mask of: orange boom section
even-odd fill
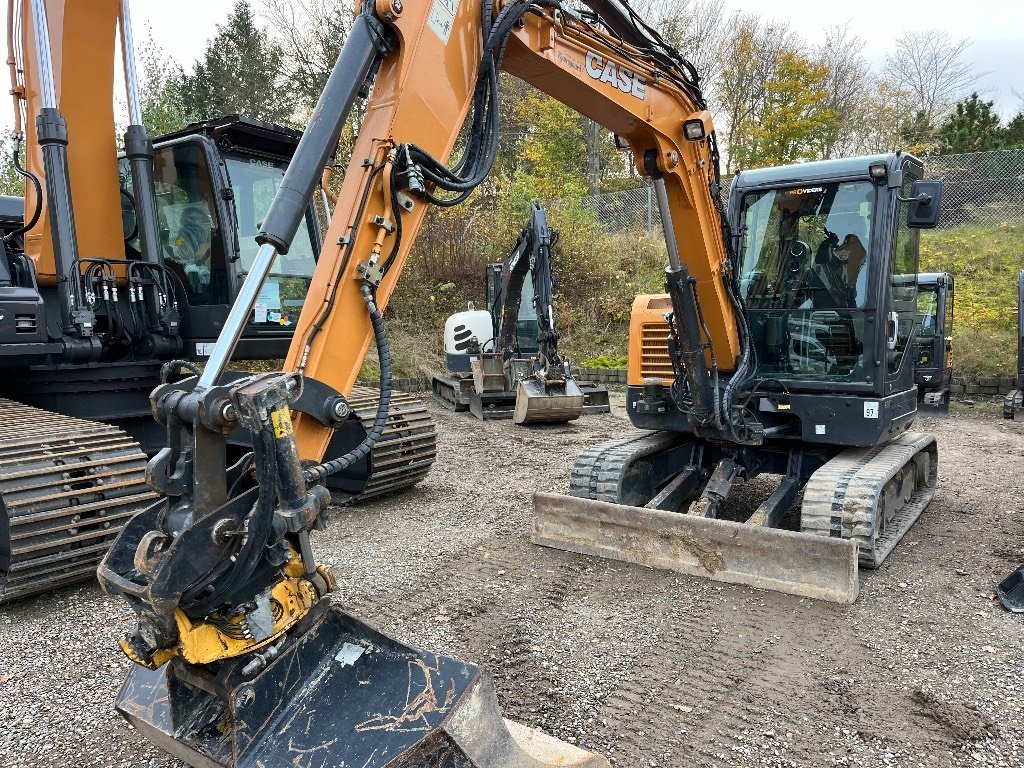
[[[397,52],[384,60],[372,94],[305,306],[286,363],[286,370],[298,371],[349,394],[372,339],[372,327],[360,297],[359,264],[373,252],[395,252],[376,294],[378,307],[386,307],[428,207],[419,199],[399,213],[402,236],[395,249],[395,232],[384,229],[379,222],[391,219],[389,153],[397,146],[410,142],[437,158],[449,157],[471,104],[482,52],[480,2],[451,3],[452,17],[441,27],[432,16],[435,3],[407,3],[390,21],[399,41]],[[700,121],[707,137],[712,133],[711,117],[692,94],[664,74],[664,69],[638,49],[552,9],[535,10],[510,34],[502,68],[611,130],[630,144],[639,168],[654,169],[663,177],[672,218],[672,234],[697,288],[711,344],[722,372],[728,371],[742,352],[736,319],[723,277],[728,258],[712,190],[715,168],[710,140],[687,141],[682,133],[685,121]],[[295,428],[300,455],[308,460],[323,457],[331,436],[331,429],[301,414]],[[322,325],[314,343],[306,341]]]
[[[68,124],[68,162],[79,250],[82,257],[122,258],[124,251],[113,104],[115,40],[120,0],[45,0],[57,103]],[[41,149],[36,138],[35,118],[42,106],[40,70],[34,38],[35,32],[30,3],[25,1],[22,5],[21,44],[25,60],[27,169],[38,177],[42,185],[44,202],[42,215],[37,225],[25,236],[25,251],[35,262],[40,284],[54,285],[57,279],[50,224],[45,205],[46,183]],[[30,216],[37,203],[33,186],[26,187],[26,215]]]

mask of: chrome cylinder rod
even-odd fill
[[[41,96],[43,108],[57,108],[57,103],[47,19],[46,15],[45,0],[31,0],[36,53],[38,62]]]
[[[259,249],[253,264],[242,285],[211,353],[210,357],[197,385],[198,390],[208,389],[216,385],[228,363],[252,313],[263,284],[271,269],[278,254],[275,248],[269,244],[263,244]]]
[[[654,183],[664,232],[664,236],[667,247],[670,271],[679,272],[682,266],[674,229],[673,221],[664,178],[655,178]]]
[[[134,125],[142,125],[142,116],[138,86],[135,54],[133,40],[129,0],[121,0],[119,24],[120,28],[122,52],[126,85],[129,119],[130,123]]]

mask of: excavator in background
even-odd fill
[[[610,412],[607,389],[577,383],[569,360],[559,355],[553,303],[555,280],[552,270],[552,251],[558,241],[558,232],[549,228],[544,208],[536,202],[531,205],[530,218],[504,262],[490,265],[486,271],[486,310],[469,309],[448,317],[444,330],[445,358],[450,373],[433,376],[432,389],[437,401],[456,411],[468,410],[480,420],[512,418],[515,424],[568,422],[584,413]]]
[[[918,410],[933,410],[940,413],[948,413],[950,401],[950,386],[952,382],[953,362],[952,338],[954,317],[955,284],[952,275],[945,273],[919,273],[917,280],[917,317],[915,331],[917,342],[917,357],[914,377],[918,388]]]
[[[1016,413],[1024,407],[1024,269],[1018,274],[1018,306],[1017,317],[1018,321],[1017,334],[1017,362],[1016,385],[1014,389],[1003,398],[1003,417],[1009,419],[1015,419]]]
[[[1024,269],[1018,274],[1018,292],[1017,369],[1016,388],[1004,397],[1003,406],[1003,417],[1009,419],[1015,419],[1016,413],[1024,407]],[[1022,565],[997,584],[996,593],[1004,607],[1015,613],[1024,613],[1024,565]]]
[[[173,359],[199,362],[208,356],[256,254],[254,236],[302,134],[238,115],[195,124],[151,142],[141,126],[127,3],[15,2],[8,3],[9,56],[18,142],[26,145],[26,198],[0,196],[0,416],[6,428],[0,452],[0,604],[95,576],[96,566],[126,521],[156,498],[145,482],[145,460],[165,446],[165,429],[152,420],[148,393],[181,365],[162,370]],[[273,265],[236,351],[236,360],[278,359],[286,355],[322,244],[321,224],[312,206],[306,206],[292,250]],[[393,394],[387,434],[360,464],[332,478],[330,487],[339,503],[407,487],[426,475],[434,456],[434,427],[426,410],[414,397]],[[130,119],[120,160],[115,143],[113,60],[120,27]],[[366,425],[354,421],[334,436],[333,455],[342,455],[364,438]],[[377,391],[360,388],[351,401],[356,412],[372,421],[377,411]],[[249,450],[246,434],[238,432],[228,450],[239,455]]]
[[[837,602],[854,602],[859,590],[858,565],[878,567],[932,499],[936,488],[938,449],[933,435],[910,431],[917,408],[915,339],[920,229],[936,226],[941,202],[942,182],[924,180],[921,160],[898,152],[740,172],[731,187],[728,215],[711,207],[703,213],[722,227],[698,248],[680,243],[677,223],[686,206],[665,195],[664,169],[648,164],[658,192],[668,249],[667,294],[637,297],[631,313],[627,408],[632,423],[644,432],[589,448],[575,461],[569,495],[536,494],[533,540],[543,545]],[[782,476],[777,488],[747,517],[728,520],[725,505],[734,483],[766,474]],[[801,492],[797,532],[779,527]],[[717,175],[710,175],[704,192],[717,187]],[[695,167],[681,160],[679,174]]]

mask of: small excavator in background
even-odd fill
[[[630,421],[645,432],[595,446],[576,459],[569,495],[535,494],[536,521],[532,540],[543,545],[837,602],[853,602],[859,592],[858,565],[878,567],[932,499],[936,489],[938,449],[933,435],[911,432],[918,399],[916,343],[919,230],[937,225],[942,182],[924,180],[922,162],[910,154],[900,153],[823,161],[740,172],[731,187],[728,215],[713,207],[706,214],[722,228],[705,242],[703,255],[678,243],[677,212],[653,167],[669,253],[665,295],[639,296],[631,313],[627,400]],[[724,505],[735,482],[763,474],[781,475],[777,488],[752,514],[737,521],[726,518]],[[780,527],[788,511],[802,492],[797,532]],[[711,175],[708,188],[717,188],[717,175]]]
[[[1009,419],[1015,419],[1018,411],[1024,408],[1024,269],[1018,274],[1017,349],[1017,367],[1015,387],[1011,392],[1004,396],[1003,405],[1003,417]]]
[[[1024,269],[1018,275],[1017,374],[1016,381],[1016,388],[1004,397],[1003,406],[1003,417],[1009,419],[1015,419],[1017,412],[1024,408]],[[1024,565],[1022,565],[1000,582],[995,591],[1005,608],[1015,613],[1024,613]]]
[[[184,357],[191,364],[207,358],[256,255],[255,234],[299,142],[300,132],[237,115],[195,124],[151,142],[141,124],[127,2],[107,0],[85,3],[8,0],[8,23],[16,137],[26,146],[26,197],[0,197],[0,418],[6,426],[0,452],[0,604],[95,576],[96,566],[126,521],[156,498],[145,482],[145,459],[165,446],[167,429],[153,421],[148,395],[165,377],[183,366],[163,366]],[[287,353],[323,240],[319,219],[312,205],[306,207],[291,253],[277,261],[266,280],[236,350],[235,360],[279,359]],[[425,476],[434,458],[434,427],[427,411],[417,399],[395,393],[390,399],[389,429],[370,455],[332,478],[329,487],[339,503],[408,487]],[[120,27],[130,120],[124,139],[125,153],[118,159],[113,111],[115,38]],[[366,421],[352,421],[335,433],[331,455],[343,455],[365,437]],[[373,420],[377,412],[378,392],[360,387],[350,401],[355,412]],[[238,430],[227,450],[240,456],[249,450],[247,435]]]
[[[450,373],[433,376],[432,387],[436,400],[455,411],[469,411],[480,420],[510,418],[517,424],[566,422],[577,419],[583,413],[610,412],[608,389],[577,383],[569,360],[559,355],[552,297],[556,283],[552,270],[552,251],[558,241],[558,231],[549,228],[544,208],[536,202],[531,205],[530,218],[504,262],[487,266],[486,274],[486,310],[470,309],[448,317],[444,333],[445,359]]]
[[[918,388],[918,410],[933,410],[940,413],[948,413],[953,369],[952,335],[953,331],[955,287],[952,275],[945,273],[920,273],[917,282],[917,317],[915,331],[917,342],[917,358],[914,377]]]

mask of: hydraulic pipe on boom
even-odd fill
[[[46,190],[46,204],[49,212],[62,322],[64,332],[80,338],[91,336],[94,320],[90,311],[84,307],[79,282],[71,273],[79,262],[79,255],[67,151],[68,141],[68,124],[58,108],[49,43],[49,29],[47,20],[45,0],[31,0],[31,11],[36,32],[35,45],[38,64],[42,107],[36,119],[36,129],[47,181]]]

